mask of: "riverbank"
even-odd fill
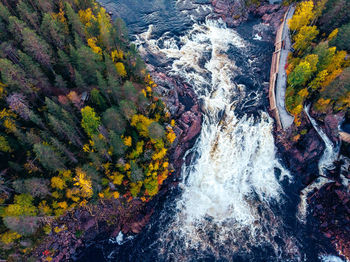
[[[201,115],[197,99],[191,88],[180,79],[175,79],[158,70],[149,66],[149,70],[153,78],[158,85],[157,92],[160,93],[172,114],[176,119],[176,128],[174,128],[178,138],[174,143],[170,156],[171,161],[175,171],[164,184],[158,195],[153,200],[146,204],[136,200],[130,202],[123,200],[100,203],[96,209],[83,208],[74,216],[71,214],[67,215],[67,220],[62,219],[57,225],[58,229],[52,237],[47,245],[43,245],[37,254],[43,258],[45,254],[53,255],[53,261],[58,261],[70,258],[79,258],[79,248],[84,249],[88,248],[90,243],[95,242],[102,238],[107,239],[113,237],[119,236],[119,232],[137,234],[147,224],[157,202],[159,198],[167,194],[169,188],[177,186],[181,169],[183,162],[182,158],[187,149],[191,148],[201,128]],[[269,13],[271,20],[274,13]]]
[[[346,157],[339,156],[344,159],[335,162],[335,168],[331,170],[325,170],[327,180],[325,184],[312,190],[306,197],[300,193],[300,198],[305,198],[307,203],[307,217],[305,221],[308,227],[312,228],[312,231],[321,233],[324,238],[331,242],[337,253],[349,260],[350,250],[349,241],[350,229],[349,225],[350,217],[350,210],[349,201],[350,197],[349,188],[344,181],[349,178],[349,171]],[[303,111],[300,116],[300,123],[297,127],[295,124],[279,124],[280,120],[279,113],[285,108],[278,108],[278,110],[273,116],[277,122],[275,133],[276,145],[278,149],[280,156],[286,164],[289,170],[295,173],[298,188],[297,192],[301,192],[305,188],[312,186],[319,176],[318,168],[318,164],[325,149],[324,142],[316,131]],[[318,120],[322,128],[335,146],[340,144],[338,131],[338,127],[344,116],[342,113],[334,114],[331,112],[322,115],[318,112],[312,111],[310,114]],[[270,95],[270,110],[276,110],[272,105],[276,104],[275,96]],[[282,60],[279,67],[284,68],[287,61],[285,58],[284,64]],[[286,81],[286,79],[280,79],[280,81]],[[273,79],[269,81],[275,81],[275,77]],[[284,129],[280,129],[283,125]],[[343,175],[343,179],[339,178]]]
[[[170,165],[174,171],[164,183],[156,196],[148,203],[143,202],[139,199],[134,199],[130,201],[122,197],[118,199],[102,200],[97,203],[86,206],[67,213],[56,221],[52,223],[53,230],[47,238],[37,247],[33,253],[34,257],[46,261],[47,257],[52,258],[52,261],[62,261],[79,258],[80,250],[83,251],[92,243],[100,239],[114,238],[121,232],[124,234],[138,234],[148,222],[153,212],[153,208],[160,197],[161,197],[172,187],[177,185],[181,172],[181,168],[184,161],[183,158],[187,150],[192,147],[201,129],[201,113],[199,109],[198,101],[191,88],[178,79],[174,79],[161,72],[157,72],[155,68],[149,67],[149,71],[152,77],[157,84],[157,91],[169,110],[176,124],[174,128],[177,137],[173,144],[169,153]]]

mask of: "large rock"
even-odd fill
[[[163,72],[157,72],[154,67],[149,67],[152,77],[157,84],[158,85],[156,91],[161,95],[162,99],[166,104],[172,116],[176,121],[176,126],[174,129],[177,137],[172,146],[170,154],[170,159],[175,171],[176,178],[180,176],[181,167],[183,163],[183,157],[187,150],[191,148],[194,145],[195,139],[199,134],[201,130],[202,119],[202,115],[200,111],[199,102],[191,87],[180,79],[169,77]]]

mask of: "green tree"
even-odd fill
[[[45,15],[44,13],[43,19],[41,25],[41,31],[46,40],[53,45],[60,49],[62,49],[64,46],[65,41],[65,37],[64,33],[56,20],[54,20],[50,14],[46,13]]]
[[[288,77],[288,84],[292,86],[293,87],[297,86],[301,86],[305,84],[310,78],[312,74],[312,72],[311,67],[309,63],[305,61],[301,61],[290,74]]]
[[[84,30],[84,28],[81,22],[77,13],[76,14],[72,7],[68,2],[65,2],[65,8],[66,14],[68,18],[69,25],[71,26],[72,31],[80,35],[81,36],[83,36]]]
[[[131,120],[133,115],[135,115],[137,111],[136,108],[135,104],[131,101],[127,100],[122,100],[120,103],[120,108],[126,118],[126,119]]]
[[[113,155],[117,157],[120,157],[124,155],[126,148],[127,148],[123,142],[123,141],[120,136],[115,133],[116,132],[110,131],[109,134],[110,140],[110,144],[112,147]]]
[[[36,156],[44,168],[45,168],[54,172],[65,169],[64,159],[49,145],[47,144],[43,144],[39,143],[41,144],[35,144],[33,147],[33,151],[35,152]]]
[[[311,42],[315,39],[319,32],[316,26],[305,26],[301,27],[299,32],[295,35],[294,40],[294,48],[297,52],[301,54],[302,53],[310,46]]]
[[[20,13],[20,18],[24,21],[25,21],[30,25],[37,31],[39,30],[39,22],[38,13],[33,10],[27,3],[21,0],[17,3],[17,8],[19,15]]]
[[[337,48],[337,49],[350,51],[350,23],[348,23],[339,28],[338,34],[337,35],[330,43],[331,45],[335,45]]]
[[[103,113],[102,121],[104,125],[105,126],[109,129],[114,131],[118,134],[122,134],[125,132],[126,124],[125,120],[117,108],[113,107],[112,107],[108,109]]]
[[[163,127],[157,122],[152,122],[148,127],[149,134],[150,138],[151,138],[155,140],[163,139],[165,135],[165,131]]]
[[[29,54],[36,60],[41,64],[47,67],[51,68],[52,63],[51,59],[52,55],[52,51],[49,45],[39,36],[32,30],[28,28],[24,28],[22,32],[22,34],[24,50]]]

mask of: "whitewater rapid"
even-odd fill
[[[303,189],[300,194],[300,202],[298,208],[298,212],[297,217],[301,222],[306,223],[307,211],[308,206],[307,202],[307,198],[310,193],[317,189],[318,190],[326,184],[333,181],[327,177],[326,170],[330,170],[334,168],[334,162],[337,160],[340,148],[340,143],[335,146],[322,129],[317,123],[316,120],[311,117],[309,113],[310,105],[303,107],[306,114],[313,127],[316,131],[325,144],[325,148],[323,153],[318,163],[319,177],[312,183]]]
[[[191,151],[192,157],[190,164],[183,167],[182,174],[183,180],[180,186],[183,190],[181,197],[177,200],[175,217],[161,236],[165,258],[169,259],[169,254],[180,256],[182,261],[187,261],[186,256],[192,250],[207,251],[220,257],[229,256],[238,251],[248,251],[251,247],[268,243],[273,246],[276,258],[283,253],[298,253],[291,238],[285,235],[281,223],[281,218],[274,214],[272,206],[283,205],[283,191],[279,180],[290,179],[289,172],[280,163],[276,157],[276,150],[272,133],[273,121],[266,112],[260,111],[255,116],[245,114],[237,116],[236,107],[240,104],[249,102],[253,106],[262,97],[262,90],[250,90],[243,84],[237,84],[234,80],[237,75],[246,74],[254,78],[254,58],[251,58],[250,43],[244,40],[235,30],[228,28],[220,21],[207,20],[202,24],[194,24],[192,29],[178,39],[170,38],[152,39],[152,27],[146,32],[138,36],[136,42],[143,56],[156,54],[171,62],[167,69],[169,75],[180,78],[191,85],[202,103],[203,118],[202,131],[194,147]],[[247,63],[246,72],[242,72],[242,67],[237,67],[234,59],[227,54],[233,48]],[[281,238],[291,245],[285,250],[275,242],[275,237]],[[275,175],[277,169],[280,173],[279,178]],[[253,78],[261,88],[262,84]]]

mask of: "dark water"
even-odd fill
[[[139,47],[141,53],[146,61],[168,75],[181,78],[185,82],[193,87],[203,104],[204,118],[202,133],[194,147],[191,163],[183,169],[183,182],[179,188],[173,188],[155,204],[155,212],[146,228],[138,235],[121,236],[117,239],[97,239],[79,255],[78,261],[257,261],[320,261],[319,255],[334,252],[314,230],[311,218],[306,225],[299,222],[296,217],[301,181],[290,171],[290,175],[286,177],[287,168],[283,167],[283,155],[275,155],[272,134],[273,121],[266,115],[268,100],[266,91],[273,45],[269,42],[256,36],[259,30],[265,30],[258,19],[252,18],[234,30],[226,28],[222,22],[213,22],[207,18],[211,15],[210,1],[192,0],[99,0],[107,9],[113,13],[114,17],[120,16],[126,21],[132,38]],[[212,154],[215,140],[217,144],[217,160],[205,160],[206,156]],[[210,189],[205,188],[202,184],[210,184]],[[215,173],[224,173],[222,177],[217,177]],[[256,176],[261,171],[264,176]],[[201,199],[207,195],[209,200]],[[314,167],[317,173],[317,162]]]

